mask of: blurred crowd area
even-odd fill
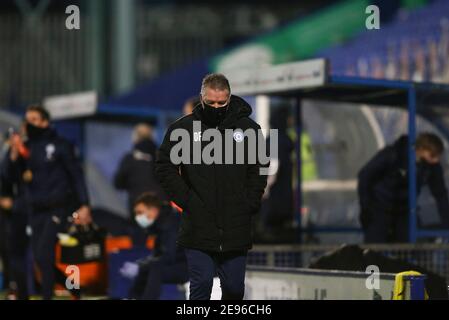
[[[428,82],[449,84],[449,3],[445,1],[435,1],[428,6],[419,10],[411,11],[399,11],[396,18],[391,22],[385,25],[377,32],[364,32],[342,45],[334,48],[327,49],[322,52],[323,56],[332,59],[332,74],[366,77],[380,79],[409,80],[417,82]]]

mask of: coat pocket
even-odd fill
[[[237,190],[235,194],[236,200],[237,198],[237,203],[239,207],[239,211],[243,211],[245,213],[249,213],[251,210],[250,202],[249,201],[247,195],[246,189],[242,188],[238,190]]]
[[[205,205],[204,203],[195,192],[196,191],[190,190],[188,194],[187,206],[187,213],[191,213],[196,211],[199,210],[205,210]]]
[[[214,224],[214,215],[210,213],[206,206],[204,202],[197,194],[197,193],[192,190],[189,193],[187,205],[186,216],[190,221],[193,227],[198,231],[202,231],[210,229]]]

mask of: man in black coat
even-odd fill
[[[62,281],[65,277],[60,273],[56,274],[57,270],[55,266],[55,246],[57,239],[57,233],[62,231],[72,212],[75,223],[86,225],[91,222],[88,194],[82,169],[72,144],[58,135],[50,126],[50,115],[42,106],[29,106],[25,115],[27,140],[23,143],[18,135],[12,136],[11,149],[5,164],[5,169],[13,179],[10,183],[24,184],[28,196],[26,201],[31,213],[31,243],[34,258],[39,268],[42,279],[42,295],[44,299],[52,299],[55,280]]]
[[[158,153],[156,164],[156,174],[170,199],[183,209],[182,219],[177,242],[185,248],[189,270],[191,299],[210,299],[213,278],[217,272],[221,282],[222,299],[242,299],[244,295],[244,284],[247,251],[252,247],[251,216],[259,211],[261,199],[266,185],[266,175],[261,172],[270,165],[260,160],[255,149],[261,142],[265,143],[261,134],[259,125],[249,118],[252,109],[242,98],[232,95],[228,80],[222,74],[210,74],[203,79],[201,91],[201,104],[196,106],[191,114],[178,119],[169,127]],[[255,133],[252,143],[246,131]],[[179,153],[181,147],[182,162],[175,158]],[[206,160],[206,154],[212,156],[214,161]],[[245,161],[236,161],[242,154]]]
[[[360,217],[366,243],[403,242],[408,242],[408,137],[403,135],[393,144],[387,146],[376,154],[360,171],[358,175],[358,191],[361,210]],[[437,204],[441,219],[441,225],[445,228],[449,228],[449,205],[447,189],[445,184],[443,170],[439,160],[445,147],[439,137],[430,133],[422,133],[417,137],[415,147],[416,157],[417,195],[424,185],[428,186]]]

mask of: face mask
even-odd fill
[[[145,215],[147,214],[140,214],[135,216],[135,220],[140,227],[144,228],[144,229],[149,227],[154,224],[155,219],[150,219]]]
[[[48,128],[41,128],[36,126],[29,123],[26,124],[26,129],[27,137],[30,139],[36,138],[42,135],[47,129]]]
[[[203,108],[203,114],[205,118],[209,125],[216,126],[225,118],[228,107],[228,105],[222,107],[216,108],[203,102],[204,107]]]

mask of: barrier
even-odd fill
[[[418,243],[416,244],[381,244],[359,245],[363,249],[369,249],[382,254],[385,256],[400,259],[424,268],[446,278],[449,283],[449,244],[445,243],[438,244],[434,243]],[[324,254],[324,253],[338,249],[340,245],[255,245],[248,255],[248,266],[276,267],[305,268],[316,259]]]
[[[250,300],[368,300],[389,300],[393,299],[395,286],[396,274],[386,273],[378,273],[378,284],[371,282],[372,273],[330,270],[318,270],[295,268],[282,268],[250,267],[247,272],[246,279],[245,299]],[[425,295],[424,290],[423,282],[425,275],[414,275],[401,275],[401,299],[407,300],[414,299],[423,299]]]

